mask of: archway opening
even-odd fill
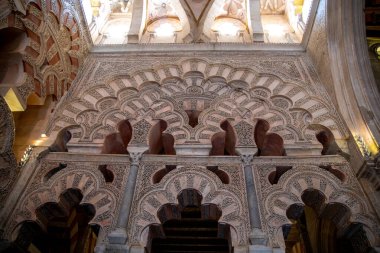
[[[94,252],[96,242],[100,227],[96,225],[89,224],[96,212],[94,206],[90,204],[79,204],[83,197],[82,193],[77,189],[69,189],[60,195],[60,200],[58,203],[54,202],[49,202],[44,204],[37,208],[36,213],[38,221],[26,221],[21,225],[16,239],[5,252],[14,252],[18,253],[35,252],[48,253],[52,252],[61,253],[71,252],[75,253],[86,252]]]
[[[224,253],[228,253],[233,252],[231,243],[230,226],[227,224],[219,222],[222,212],[216,204],[201,204],[202,200],[202,196],[196,189],[185,189],[179,193],[178,198],[179,204],[166,204],[161,207],[157,213],[162,224],[152,224],[149,228],[148,243],[146,248],[147,252],[152,253],[183,252],[193,253],[197,252]]]
[[[344,252],[351,253],[362,253],[373,252],[365,231],[363,225],[358,223],[351,223],[349,221],[351,214],[348,207],[339,203],[325,203],[325,196],[317,190],[309,189],[302,194],[302,199],[304,203],[296,203],[290,206],[286,211],[287,217],[293,222],[282,227],[286,248],[285,253],[319,253],[317,252],[332,253]]]

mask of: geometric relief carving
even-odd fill
[[[150,178],[144,178],[144,171],[138,179],[142,185],[136,189],[135,201],[132,209],[131,218],[128,227],[130,242],[146,246],[147,241],[144,235],[150,224],[161,223],[157,215],[159,208],[168,203],[178,204],[177,196],[183,189],[195,189],[203,195],[202,204],[215,204],[222,210],[222,215],[219,221],[223,223],[228,223],[231,227],[232,246],[243,245],[247,243],[247,236],[249,233],[248,214],[246,213],[247,207],[244,188],[240,188],[235,185],[224,185],[215,174],[209,171],[204,167],[192,167],[182,166],[166,174],[163,179],[158,183],[152,185]],[[144,166],[143,170],[152,169],[152,166]],[[151,185],[147,188],[146,184]]]
[[[258,170],[261,187],[259,190],[259,198],[263,201],[261,205],[264,219],[263,223],[266,227],[273,247],[278,247],[285,248],[282,226],[290,223],[286,213],[287,209],[293,204],[303,204],[301,196],[306,191],[312,189],[320,191],[326,199],[327,203],[340,203],[347,207],[351,213],[351,222],[359,222],[364,224],[368,229],[372,235],[376,235],[379,225],[377,219],[370,213],[371,207],[360,197],[364,194],[360,189],[357,180],[351,180],[343,184],[336,177],[322,169],[316,166],[298,166],[286,172],[280,179],[277,185],[270,186],[268,183],[261,183],[267,180],[265,176],[269,174],[272,169],[265,168],[261,169],[259,165]],[[343,169],[353,177],[347,164]]]
[[[144,119],[142,119],[137,123],[133,125],[133,137],[131,141],[131,144],[147,144],[148,134],[149,131],[152,126],[149,122]]]
[[[127,76],[113,76],[107,84],[98,84],[90,88],[78,85],[71,98],[66,101],[56,111],[49,131],[56,130],[53,126],[65,127],[75,124],[81,126],[83,134],[80,141],[97,141],[90,138],[107,125],[116,126],[115,115],[128,118],[133,122],[146,118],[145,114],[153,120],[162,119],[168,123],[167,133],[173,135],[176,144],[180,144],[197,141],[204,144],[210,144],[210,139],[213,134],[221,131],[219,123],[230,118],[235,118],[233,125],[237,126],[239,145],[253,145],[252,138],[248,136],[249,125],[259,118],[267,120],[272,125],[272,131],[282,136],[286,144],[293,144],[299,141],[309,141],[317,143],[315,138],[311,138],[310,125],[317,124],[323,125],[334,130],[337,138],[341,139],[344,135],[343,127],[338,124],[339,120],[331,107],[326,97],[318,96],[308,83],[295,79],[291,82],[284,80],[279,76],[246,68],[242,69],[224,64],[213,64],[197,59],[185,59],[174,65],[161,65],[154,69],[141,70],[131,73]],[[202,109],[198,116],[198,123],[195,127],[189,126],[188,109],[195,110]],[[117,102],[99,106],[97,101],[105,101],[116,97],[120,98]],[[82,108],[81,112],[75,111],[70,105],[70,99],[74,100],[78,107]],[[136,134],[132,142],[143,142],[144,134]],[[137,126],[139,131],[145,132],[147,125],[140,121]],[[96,95],[92,94],[94,90],[103,90]],[[238,82],[240,87],[235,87]],[[66,118],[60,116],[65,114]]]
[[[240,122],[234,126],[236,132],[238,136],[238,146],[253,145],[255,145],[253,138],[253,126],[249,124],[245,121],[242,121]]]

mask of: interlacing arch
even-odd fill
[[[327,173],[321,168],[314,166],[303,167],[302,165],[289,170],[282,175],[277,184],[275,184],[262,190],[263,206],[265,220],[267,221],[266,225],[274,247],[280,247],[285,248],[282,226],[292,223],[287,216],[287,211],[290,206],[294,204],[299,204],[303,205],[303,201],[302,197],[305,191],[313,189],[318,191],[323,195],[326,204],[331,203],[338,203],[346,206],[350,213],[349,223],[362,223],[364,226],[372,245],[376,245],[378,238],[377,234],[379,225],[375,217],[368,212],[372,209],[363,200],[364,193],[361,191],[359,186],[353,188],[354,180],[350,172],[344,170],[349,177],[346,182],[341,181],[331,173]]]
[[[85,88],[89,86],[78,87],[77,98],[65,100],[65,105],[56,111],[55,116],[51,122],[49,132],[54,133],[65,127],[70,126],[77,129],[72,142],[101,143],[105,135],[115,131],[115,127],[120,120],[126,119],[130,120],[132,125],[144,118],[150,120],[153,125],[154,120],[163,119],[168,123],[167,132],[173,135],[177,144],[193,141],[208,144],[212,135],[221,130],[219,126],[222,121],[229,118],[236,118],[230,123],[234,126],[243,121],[254,126],[254,122],[259,118],[266,119],[272,126],[272,131],[281,135],[287,144],[302,141],[310,143],[317,143],[312,125],[321,125],[330,129],[337,139],[344,139],[345,131],[337,123],[336,113],[329,104],[328,100],[319,94],[315,94],[315,89],[308,89],[309,84],[302,81],[297,81],[247,68],[234,68],[226,64],[211,64],[206,61],[197,59],[187,59],[176,65],[166,65],[114,78],[105,83]],[[195,110],[199,112],[198,123],[193,127],[189,125],[189,110]]]

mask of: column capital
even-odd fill
[[[139,165],[140,162],[143,154],[142,152],[131,152],[130,155],[130,159],[131,165]]]
[[[248,154],[244,154],[240,156],[244,166],[248,166],[252,165],[252,163],[254,155]]]

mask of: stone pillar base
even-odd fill
[[[121,228],[117,228],[108,235],[109,243],[112,244],[125,245],[127,241],[127,233],[125,229]]]
[[[107,253],[129,253],[130,251],[128,246],[127,245],[113,244],[108,244],[106,247],[106,248],[104,252]]]
[[[265,246],[261,245],[250,245],[249,248],[249,253],[273,253],[272,248],[270,247]]]
[[[127,35],[128,43],[139,43],[139,41],[140,39],[138,34],[129,34]]]
[[[249,248],[249,253],[285,253],[285,250],[278,248],[276,248],[272,249],[271,247],[259,245],[250,245]]]
[[[268,238],[266,234],[262,230],[258,228],[254,228],[250,234],[249,236],[250,244],[253,245],[259,245],[266,246],[268,242]]]

